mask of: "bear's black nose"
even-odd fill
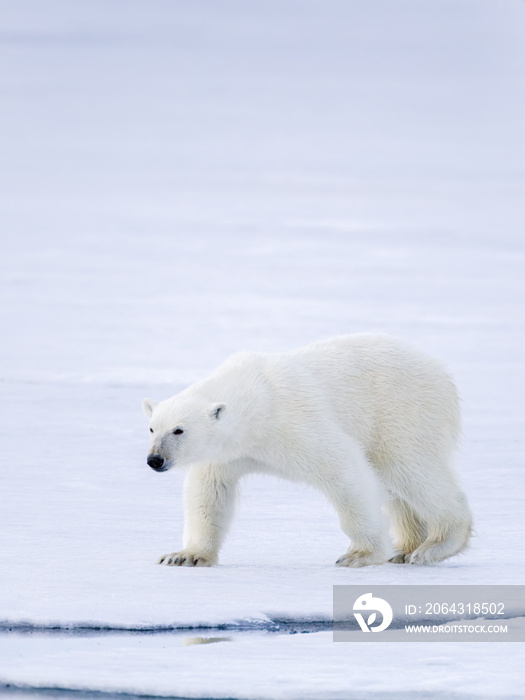
[[[158,470],[162,468],[164,464],[164,459],[159,455],[153,454],[149,454],[147,460],[147,464],[153,469]]]

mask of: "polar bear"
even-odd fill
[[[348,551],[335,562],[341,566],[356,567],[386,563],[432,564],[464,550],[471,534],[471,513],[450,461],[461,433],[459,403],[455,384],[438,362],[387,335],[363,333],[333,338],[290,352],[279,354],[244,352],[233,355],[208,377],[161,403],[145,398],[142,407],[149,420],[151,443],[146,463],[158,473],[181,466],[189,466],[184,488],[185,520],[183,550],[163,556],[158,563],[175,566],[214,566],[232,516],[238,482],[246,473],[265,473],[317,486],[337,511],[342,529],[351,540]],[[386,516],[390,516],[393,545]]]

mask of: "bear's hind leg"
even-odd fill
[[[351,540],[351,544],[347,552],[336,561],[337,566],[360,567],[385,563],[392,555],[393,549],[388,530],[387,522],[382,512],[382,487],[374,471],[365,456],[357,446],[351,445],[340,459],[333,459],[329,464],[325,463],[323,471],[325,477],[319,486],[337,511],[341,527]]]
[[[410,564],[431,564],[440,562],[454,555],[459,553],[467,547],[472,531],[472,518],[466,498],[462,492],[458,491],[453,498],[453,502],[448,505],[453,507],[427,517],[428,537],[410,556],[408,560]]]
[[[425,525],[406,501],[399,497],[394,496],[386,502],[386,508],[391,520],[392,531],[397,552],[389,561],[393,563],[408,563],[411,555],[427,538],[427,529]]]

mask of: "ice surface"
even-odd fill
[[[414,1],[326,2],[80,2],[22,0],[1,4],[0,65],[2,156],[0,163],[0,209],[2,218],[0,378],[3,390],[2,419],[0,619],[12,624],[142,628],[229,625],[271,627],[271,620],[330,621],[333,583],[523,583],[524,230],[523,225],[524,99],[522,90],[525,6],[520,2]],[[178,549],[182,530],[181,473],[155,474],[144,465],[148,436],[140,405],[142,397],[164,398],[204,376],[237,349],[284,351],[330,335],[376,329],[402,337],[443,360],[457,380],[463,400],[465,435],[458,466],[476,517],[476,536],[468,553],[432,568],[387,565],[346,571],[332,565],[348,546],[329,505],[313,490],[263,478],[246,479],[236,519],[217,568],[192,570],[154,566],[159,555]],[[282,636],[231,632],[234,642],[182,648],[179,636],[65,638],[14,633],[0,635],[0,680],[21,685],[122,691],[197,697],[379,697],[388,692],[405,697],[518,697],[518,644],[399,646],[332,645],[328,634]]]
[[[160,635],[135,637],[79,638],[72,645],[71,640],[55,640],[52,645],[37,636],[24,641],[24,657],[20,657],[18,644],[0,639],[2,657],[12,676],[24,677],[35,688],[90,688],[96,677],[96,687],[106,692],[122,691],[135,694],[173,695],[175,688],[178,697],[195,697],[197,687],[202,698],[274,698],[339,699],[350,698],[392,700],[439,698],[523,698],[518,691],[523,677],[519,654],[501,654],[502,648],[523,645],[487,644],[380,644],[371,646],[349,643],[333,644],[331,632],[281,636],[219,633],[205,637],[185,636],[166,637]]]

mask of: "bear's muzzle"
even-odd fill
[[[159,472],[166,471],[167,469],[164,458],[157,454],[149,454],[147,460],[147,464],[154,470]]]

